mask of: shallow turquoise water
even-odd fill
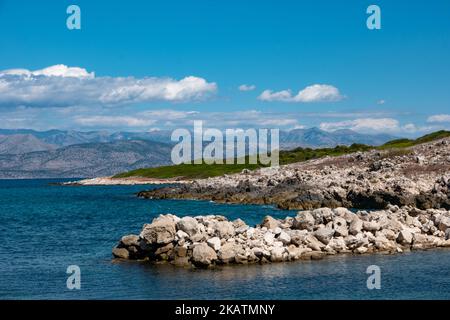
[[[111,249],[122,235],[139,232],[143,224],[151,222],[152,218],[162,213],[172,213],[178,215],[222,214],[232,219],[239,217],[251,224],[259,223],[266,214],[281,218],[295,213],[278,210],[268,207],[241,205],[227,205],[196,201],[152,200],[139,199],[133,194],[149,186],[63,187],[48,185],[52,180],[2,180],[0,184],[0,299],[390,299],[394,298],[417,299],[450,299],[450,250],[436,250],[391,256],[378,255],[333,257],[325,260],[264,265],[238,266],[218,268],[214,270],[198,270],[182,269],[165,265],[157,266],[134,262],[112,262]],[[69,290],[66,286],[66,268],[70,265],[78,265],[81,269],[81,290]],[[381,268],[381,290],[367,290],[367,266],[376,264]]]

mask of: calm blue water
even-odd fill
[[[194,201],[146,200],[136,198],[134,193],[149,186],[70,187],[50,186],[51,180],[0,181],[0,299],[273,299],[450,299],[450,250],[437,250],[390,256],[379,255],[334,257],[320,261],[299,262],[268,265],[235,266],[206,270],[181,269],[166,265],[157,266],[134,262],[112,262],[111,249],[122,235],[139,232],[143,224],[162,213],[171,213],[179,215],[222,214],[232,219],[240,217],[250,224],[258,223],[267,213],[278,218],[294,213],[277,210],[269,207],[226,205]],[[380,266],[382,273],[381,290],[368,290],[366,286],[366,267],[374,264]],[[70,291],[66,287],[66,267],[75,264],[81,267],[81,290]]]

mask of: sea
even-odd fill
[[[158,265],[142,262],[114,260],[110,252],[124,234],[138,234],[145,223],[149,223],[160,214],[172,213],[178,216],[216,214],[223,215],[232,220],[239,217],[251,225],[259,223],[267,214],[280,219],[297,213],[267,206],[219,204],[205,201],[175,200],[148,200],[138,198],[135,193],[153,186],[60,186],[54,184],[68,180],[55,179],[50,180],[0,180],[0,299],[62,299],[66,300],[93,299],[313,299],[450,299],[450,249],[440,249],[412,252],[394,255],[354,255],[334,256],[318,261],[305,261],[260,265],[225,266],[207,270],[199,269],[178,268],[170,265]],[[67,285],[71,266],[79,267],[79,289]],[[374,273],[376,269],[378,285],[374,287]]]

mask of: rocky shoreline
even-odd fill
[[[389,205],[388,209],[370,212],[364,211],[352,212],[344,208],[323,208],[299,212],[296,217],[288,217],[279,221],[267,215],[259,226],[252,227],[247,225],[240,219],[229,221],[224,216],[201,216],[180,218],[171,214],[161,215],[150,224],[145,224],[140,234],[123,236],[112,252],[115,258],[148,261],[156,263],[171,263],[177,266],[184,266],[205,268],[225,264],[238,264],[265,263],[315,259],[320,259],[326,256],[340,254],[399,253],[411,250],[422,250],[441,247],[450,247],[450,211],[439,209],[422,210],[415,208]]]
[[[124,236],[113,250],[113,255],[118,258],[172,263],[179,266],[205,267],[233,263],[237,264],[277,262],[304,259],[319,259],[329,255],[341,254],[396,253],[407,251],[450,246],[450,137],[404,149],[378,150],[335,157],[328,157],[272,168],[265,168],[212,178],[140,192],[139,197],[154,199],[194,199],[233,203],[270,204],[283,209],[301,209],[295,218],[289,217],[282,220],[266,217],[262,223],[254,227],[247,226],[242,220],[229,221],[221,216],[177,217],[173,215],[161,215],[150,224],[146,224],[139,235]],[[346,208],[365,209],[354,213]]]
[[[193,181],[189,183],[140,192],[139,197],[154,199],[187,199],[210,200],[217,202],[275,205],[281,209],[306,210],[324,207],[336,208],[341,207],[361,209],[385,209],[388,205],[411,206],[421,209],[438,208],[450,209],[450,138],[423,144],[407,149],[376,150],[335,157],[328,157],[276,167],[259,169],[254,171],[243,170],[243,173]]]
[[[120,185],[154,185],[173,184],[190,183],[186,180],[168,179],[160,179],[137,177],[124,178],[102,177],[96,177],[98,178],[84,179],[80,180],[61,183],[61,185],[70,186],[97,186]]]

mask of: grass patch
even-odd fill
[[[381,150],[393,148],[402,148],[411,147],[420,144],[437,140],[448,137],[450,136],[450,131],[441,130],[430,134],[428,134],[414,140],[408,139],[399,139],[390,141],[386,143],[379,147],[377,148]]]
[[[239,173],[244,169],[254,170],[259,168],[262,166],[258,164],[207,164],[185,164],[139,169],[115,175],[114,178],[140,177],[160,179],[180,178],[189,179],[199,179],[218,176],[225,174]]]
[[[350,146],[337,146],[333,148],[321,148],[317,149],[307,148],[297,148],[292,150],[286,151],[280,151],[280,164],[287,164],[306,161],[308,160],[320,158],[327,156],[338,156],[351,153],[358,152],[367,151],[374,148],[374,147],[362,144],[353,144]]]
[[[280,151],[280,163],[281,165],[299,162],[331,156],[333,157],[358,152],[362,152],[374,149],[383,150],[391,149],[388,156],[403,155],[407,155],[409,151],[401,149],[444,138],[450,136],[450,131],[441,130],[424,136],[414,140],[410,139],[399,139],[387,142],[381,146],[377,147],[360,144],[353,144],[350,146],[339,146],[332,148],[321,148],[317,149],[307,148],[298,148],[287,151]],[[265,166],[260,164],[214,164],[210,165],[206,164],[183,164],[179,165],[163,166],[160,167],[139,169],[115,175],[114,178],[138,177],[161,179],[179,178],[188,179],[199,179],[237,173],[241,172],[244,169],[254,170]]]

